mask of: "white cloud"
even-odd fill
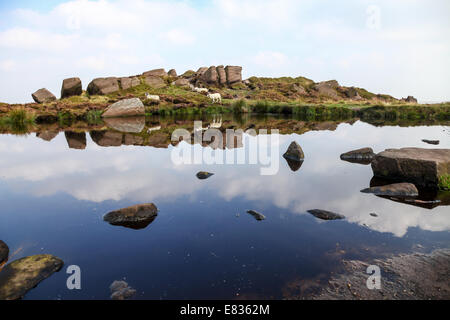
[[[175,45],[190,45],[195,43],[195,37],[192,33],[186,32],[180,29],[173,29],[163,34],[162,33],[162,38],[166,40]]]
[[[16,64],[14,60],[9,59],[7,60],[0,61],[0,69],[4,71],[11,71],[15,69]]]
[[[270,68],[274,69],[279,68],[286,65],[288,62],[288,57],[284,54],[280,52],[276,52],[269,51],[265,52],[259,52],[254,58],[254,62],[259,65]]]

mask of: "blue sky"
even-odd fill
[[[317,81],[336,79],[343,85],[363,87],[377,93],[387,93],[399,98],[412,94],[422,102],[450,101],[450,18],[450,2],[446,0],[423,1],[415,0],[379,1],[353,0],[342,1],[308,0],[242,0],[184,1],[104,0],[38,1],[23,0],[19,1],[0,1],[0,102],[31,102],[31,93],[44,86],[59,96],[62,79],[76,75],[82,79],[84,88],[95,77],[134,75],[156,67],[175,68],[179,74],[189,69],[197,70],[200,66],[219,65],[243,65],[243,76],[305,76]]]

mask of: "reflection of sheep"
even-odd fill
[[[158,101],[160,101],[160,97],[157,95],[151,95],[147,93],[145,93],[145,95],[146,99],[156,101],[160,102]]]
[[[154,131],[157,131],[161,129],[161,126],[157,126],[155,127],[149,128],[147,132],[150,133]]]
[[[218,118],[216,122],[216,118],[214,115],[213,121],[209,126],[209,128],[221,128],[222,124],[222,117]]]
[[[208,94],[208,98],[210,98],[214,104],[216,102],[221,102],[222,100],[220,93],[216,93],[212,94]]]

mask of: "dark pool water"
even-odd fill
[[[125,279],[137,292],[136,299],[225,299],[240,298],[275,299],[288,297],[291,282],[310,279],[326,279],[344,259],[368,259],[418,249],[425,251],[450,246],[450,212],[448,204],[429,209],[393,201],[359,192],[369,186],[372,175],[371,167],[340,160],[339,154],[358,148],[369,146],[376,152],[389,148],[412,146],[434,148],[420,141],[425,138],[441,140],[437,148],[450,148],[449,127],[439,125],[407,127],[375,126],[359,121],[339,124],[336,130],[310,131],[303,134],[282,134],[274,148],[278,149],[279,171],[274,175],[261,176],[259,164],[195,165],[175,165],[171,159],[172,149],[191,147],[184,142],[165,148],[138,146],[101,147],[88,136],[85,150],[70,149],[63,131],[50,141],[38,138],[34,133],[26,136],[0,135],[0,238],[8,244],[12,255],[10,261],[33,254],[49,253],[64,259],[65,267],[26,294],[26,299],[110,299],[109,285],[115,280]],[[110,225],[102,220],[103,215],[110,211],[136,204],[154,202],[159,210],[158,217],[145,229],[137,230]],[[306,155],[300,170],[292,171],[282,156],[291,141],[298,141]],[[66,286],[66,268],[70,265],[80,265],[82,276],[82,290],[68,290]],[[344,214],[346,220],[322,221],[309,214],[307,210],[317,208]],[[206,180],[198,180],[195,175],[200,170],[212,171],[215,175]],[[245,212],[250,209],[263,213],[267,219],[259,222]]]

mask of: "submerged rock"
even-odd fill
[[[428,144],[437,145],[441,142],[438,140],[434,140],[422,139],[422,141]]]
[[[113,129],[121,132],[130,133],[141,133],[145,126],[145,117],[141,116],[143,117],[138,117],[116,118],[105,118],[104,121],[107,126]]]
[[[134,229],[142,229],[148,226],[152,222],[153,222],[157,215],[157,207],[152,203],[145,204],[136,205],[110,212],[104,216],[103,220],[113,225],[121,226]]]
[[[205,171],[201,171],[197,173],[196,176],[198,179],[203,180],[208,178],[212,176],[213,174],[214,176],[214,173],[204,172]]]
[[[366,147],[368,148],[363,148],[347,152],[340,155],[340,159],[343,160],[350,162],[364,164],[370,164],[372,161],[375,155],[372,148]]]
[[[345,219],[345,217],[343,215],[339,214],[324,210],[318,209],[314,209],[306,211],[311,214],[317,218],[324,220],[332,220]]]
[[[370,193],[381,196],[407,197],[417,197],[419,194],[418,190],[414,184],[408,183],[397,183],[381,186],[377,186],[363,189],[361,192],[366,193]]]
[[[42,88],[33,93],[32,96],[33,100],[37,103],[44,103],[54,101],[56,100],[56,98],[50,91],[45,88]]]
[[[0,273],[0,300],[16,300],[21,298],[30,290],[36,286],[42,281],[61,269],[64,263],[62,260],[54,256],[47,254],[40,254],[22,258],[14,261],[5,266]]]
[[[143,102],[138,98],[132,98],[130,99],[125,99],[110,105],[102,115],[102,117],[115,117],[136,116],[145,116],[145,108]]]
[[[378,217],[379,216],[375,213],[370,213],[370,216],[374,217]]]
[[[136,290],[129,286],[128,283],[122,280],[115,280],[110,286],[111,295],[111,299],[116,300],[124,300],[128,299],[132,297],[136,294]]]
[[[6,243],[1,240],[0,241],[0,266],[3,263],[7,261],[9,254],[9,248],[6,244]]]
[[[299,144],[295,141],[292,141],[287,150],[283,155],[284,158],[290,160],[299,162],[304,160],[304,154],[302,149]]]
[[[371,163],[373,172],[375,176],[386,179],[413,183],[417,186],[434,188],[437,189],[441,178],[450,174],[450,149],[435,149],[413,148],[403,148],[399,149],[388,149],[376,155]]]
[[[74,149],[85,149],[86,147],[86,134],[85,132],[81,132],[65,131],[65,135],[69,148]]]
[[[248,210],[247,213],[253,216],[257,221],[261,221],[266,219],[266,217],[262,214],[256,211],[252,210]]]

